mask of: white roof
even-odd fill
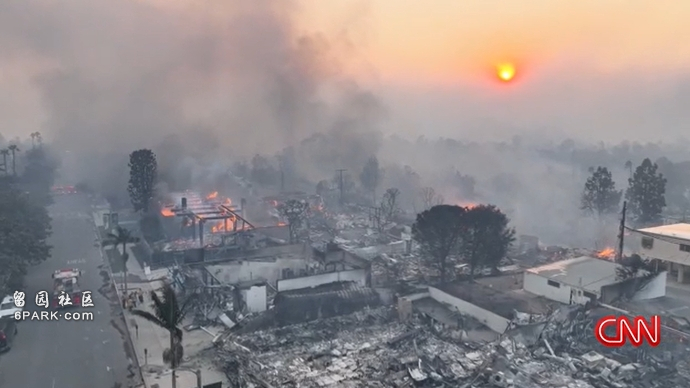
[[[529,269],[526,272],[538,275],[563,284],[581,288],[588,291],[599,293],[602,287],[617,283],[617,272],[618,264],[612,261],[585,256],[551,263],[542,266]]]
[[[664,225],[655,227],[646,228],[637,230],[638,232],[650,234],[662,237],[668,237],[686,240],[690,240],[690,224],[686,223],[679,223],[675,224]]]
[[[55,279],[64,279],[75,278],[80,276],[80,271],[77,269],[64,269],[62,270],[56,270],[53,275],[54,280]]]

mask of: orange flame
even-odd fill
[[[217,221],[213,226],[212,224],[211,229],[210,229],[212,233],[217,233],[226,232],[225,223],[227,221],[221,220]],[[227,231],[231,231],[233,230],[234,222],[232,219],[228,219],[227,222]]]
[[[278,222],[277,226],[285,226],[288,225],[284,222]]]
[[[207,195],[206,199],[209,200],[211,200],[217,198],[219,193],[217,192],[219,191],[215,191]]]
[[[597,258],[610,260],[614,258],[616,254],[616,250],[613,248],[608,247],[596,253]]]
[[[161,215],[165,217],[174,217],[175,215],[175,213],[169,208],[162,208],[161,211]]]

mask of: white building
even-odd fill
[[[633,231],[633,235],[638,238],[632,240],[634,244],[633,250],[641,256],[650,259],[658,259],[665,263],[670,273],[677,273],[677,281],[682,284],[685,278],[684,274],[690,265],[690,224],[684,223],[673,224],[647,228]]]
[[[616,299],[625,289],[622,283],[617,279],[617,269],[619,265],[611,261],[584,256],[567,260],[560,261],[529,269],[524,272],[523,290],[556,301],[567,304],[584,304],[591,300],[599,300],[606,303]],[[656,298],[665,296],[666,284],[666,273],[663,272],[634,295],[635,299],[639,300]]]

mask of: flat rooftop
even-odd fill
[[[515,310],[525,313],[540,314],[546,314],[549,310],[548,302],[540,298],[526,293],[521,290],[507,291],[500,291],[488,286],[478,283],[449,283],[440,285],[434,287],[440,290],[474,305],[508,319],[512,319]]]
[[[612,261],[585,256],[551,263],[541,266],[527,269],[526,272],[538,275],[567,285],[584,288],[584,289],[599,292],[601,287],[617,283],[617,272],[618,264]]]
[[[645,234],[649,234],[664,237],[669,237],[681,239],[686,240],[690,240],[690,224],[686,223],[678,223],[674,224],[664,225],[659,226],[635,230],[638,232]]]

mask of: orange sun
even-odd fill
[[[509,82],[510,81],[515,77],[516,71],[515,66],[509,63],[505,63],[497,66],[496,71],[497,69],[497,75],[499,79],[505,82]]]

